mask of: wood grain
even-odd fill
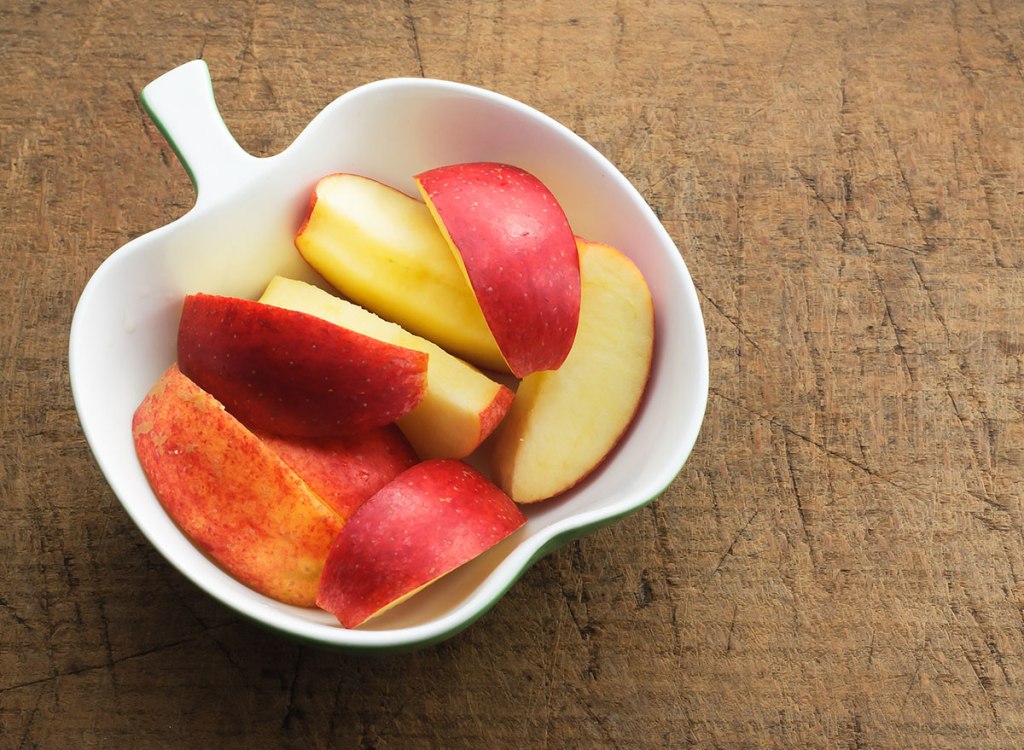
[[[219,3],[13,2],[0,6],[0,140],[3,231],[0,242],[0,747],[683,748],[787,748],[1020,747],[1024,742],[1024,387],[1024,6],[1011,0],[872,1],[778,0],[483,2]],[[364,660],[300,647],[243,622],[196,590],[149,547],[105,484],[78,428],[67,376],[68,327],[79,292],[101,261],[123,243],[184,213],[194,199],[187,177],[139,104],[138,91],[160,73],[197,56],[209,62],[223,116],[241,144],[258,155],[280,151],[327,102],[359,83],[396,75],[448,78],[495,89],[546,111],[593,142],[641,189],[676,240],[698,287],[709,338],[712,386],[704,430],[685,472],[653,505],[539,562],[480,623],[444,645],[410,655]]]

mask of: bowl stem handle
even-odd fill
[[[143,105],[172,148],[189,175],[197,192],[197,205],[214,199],[247,181],[265,160],[253,156],[242,149],[234,139],[224,122],[215,102],[209,70],[204,60],[193,60],[169,71],[146,86],[141,93]]]

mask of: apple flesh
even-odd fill
[[[176,366],[171,366],[146,396],[132,418],[133,438],[138,458],[154,492],[169,515],[198,547],[242,583],[279,601],[300,606],[314,606],[320,573],[332,543],[344,524],[342,518],[322,502],[293,470],[233,416],[212,396],[183,375]]]
[[[580,240],[582,300],[579,328],[571,353],[559,370],[535,373],[522,380],[508,414],[496,432],[491,466],[498,485],[518,503],[529,503],[549,498],[574,486],[600,464],[622,436],[637,411],[649,377],[653,352],[654,315],[650,292],[642,274],[627,257],[610,246]]]
[[[415,180],[474,291],[484,317],[513,375],[521,378],[533,372],[557,369],[569,354],[577,329],[580,307],[580,267],[575,238],[565,214],[553,194],[536,176],[514,166],[494,163],[466,163],[440,167],[417,175]]]
[[[178,360],[181,371],[224,404],[228,410],[249,427],[276,434],[309,437],[353,434],[387,424],[411,411],[422,399],[426,386],[427,355],[365,336],[312,316],[239,298],[199,294],[186,296],[179,325]]]
[[[306,261],[348,299],[461,357],[483,368],[507,372],[507,368],[472,291],[426,206],[420,201],[373,179],[351,174],[333,174],[320,180],[313,191],[309,213],[294,241],[297,248]]]
[[[411,445],[395,425],[386,425],[356,435],[324,438],[305,438],[285,437],[256,432],[257,436],[306,483],[311,490],[343,519],[347,520],[362,503],[399,474],[419,461]]]
[[[483,553],[523,525],[526,519],[510,499],[479,472],[459,460],[439,459],[420,463],[400,475],[359,507],[336,539],[325,563],[317,597],[317,605],[335,615],[343,626],[350,629],[397,604],[445,574]]]
[[[304,282],[275,276],[260,299],[264,303],[317,316],[340,326],[397,345],[428,354],[427,385],[423,398],[413,410],[398,419],[398,425],[421,458],[462,458],[470,455],[496,427],[512,402],[513,392],[485,375],[481,371],[448,353],[432,342],[410,333],[397,324],[386,321],[358,306]]]

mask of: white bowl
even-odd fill
[[[199,193],[194,207],[184,216],[121,247],[99,267],[80,297],[71,329],[69,362],[74,398],[84,433],[108,482],[139,529],[169,561],[197,585],[236,611],[275,630],[327,647],[366,652],[409,649],[439,642],[467,626],[494,604],[530,564],[566,542],[644,506],[664,490],[680,472],[696,440],[706,405],[708,378],[706,335],[694,287],[676,246],[639,193],[601,154],[565,127],[525,105],[492,92],[450,82],[401,78],[380,81],[352,90],[327,106],[283,153],[256,159],[237,146],[218,113],[206,64],[197,59],[167,73],[143,89],[143,102],[187,169]],[[465,161],[495,161],[515,164],[536,174],[560,200],[577,234],[613,245],[631,256],[649,281],[655,303],[657,337],[652,377],[641,410],[623,442],[595,474],[560,499],[523,508],[529,520],[514,536],[398,607],[356,629],[344,629],[327,612],[284,605],[252,591],[231,577],[193,546],[162,509],[136,459],[130,428],[132,414],[150,387],[175,359],[176,330],[183,296],[196,291],[256,298],[274,273],[317,281],[292,245],[316,180],[331,172],[351,172],[370,176],[415,196],[412,175],[434,166]]]

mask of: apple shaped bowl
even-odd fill
[[[71,326],[69,360],[72,390],[83,431],[100,468],[128,514],[159,552],[191,581],[230,608],[271,629],[323,647],[366,653],[408,650],[440,642],[468,626],[492,606],[533,562],[572,540],[643,507],[666,489],[683,467],[699,433],[707,400],[708,364],[705,331],[695,289],[677,247],[640,194],[606,158],[567,128],[524,104],[489,91],[446,81],[401,78],[378,81],[349,91],[328,105],[284,152],[265,158],[252,157],[235,142],[217,111],[207,64],[197,59],[166,73],[143,89],[142,101],[189,173],[198,193],[194,207],[175,221],[126,243],[101,264],[83,291]],[[559,199],[577,235],[616,247],[632,258],[648,280],[655,304],[656,340],[651,379],[638,415],[617,448],[586,480],[558,498],[523,508],[528,522],[511,537],[403,603],[356,629],[345,629],[327,612],[282,604],[257,593],[235,580],[192,544],[164,511],[136,459],[131,430],[131,416],[149,389],[175,359],[177,327],[184,295],[199,292],[256,299],[275,273],[323,285],[294,249],[293,238],[306,213],[316,180],[333,172],[358,173],[416,195],[413,175],[439,165],[472,161],[512,163],[537,175]]]

